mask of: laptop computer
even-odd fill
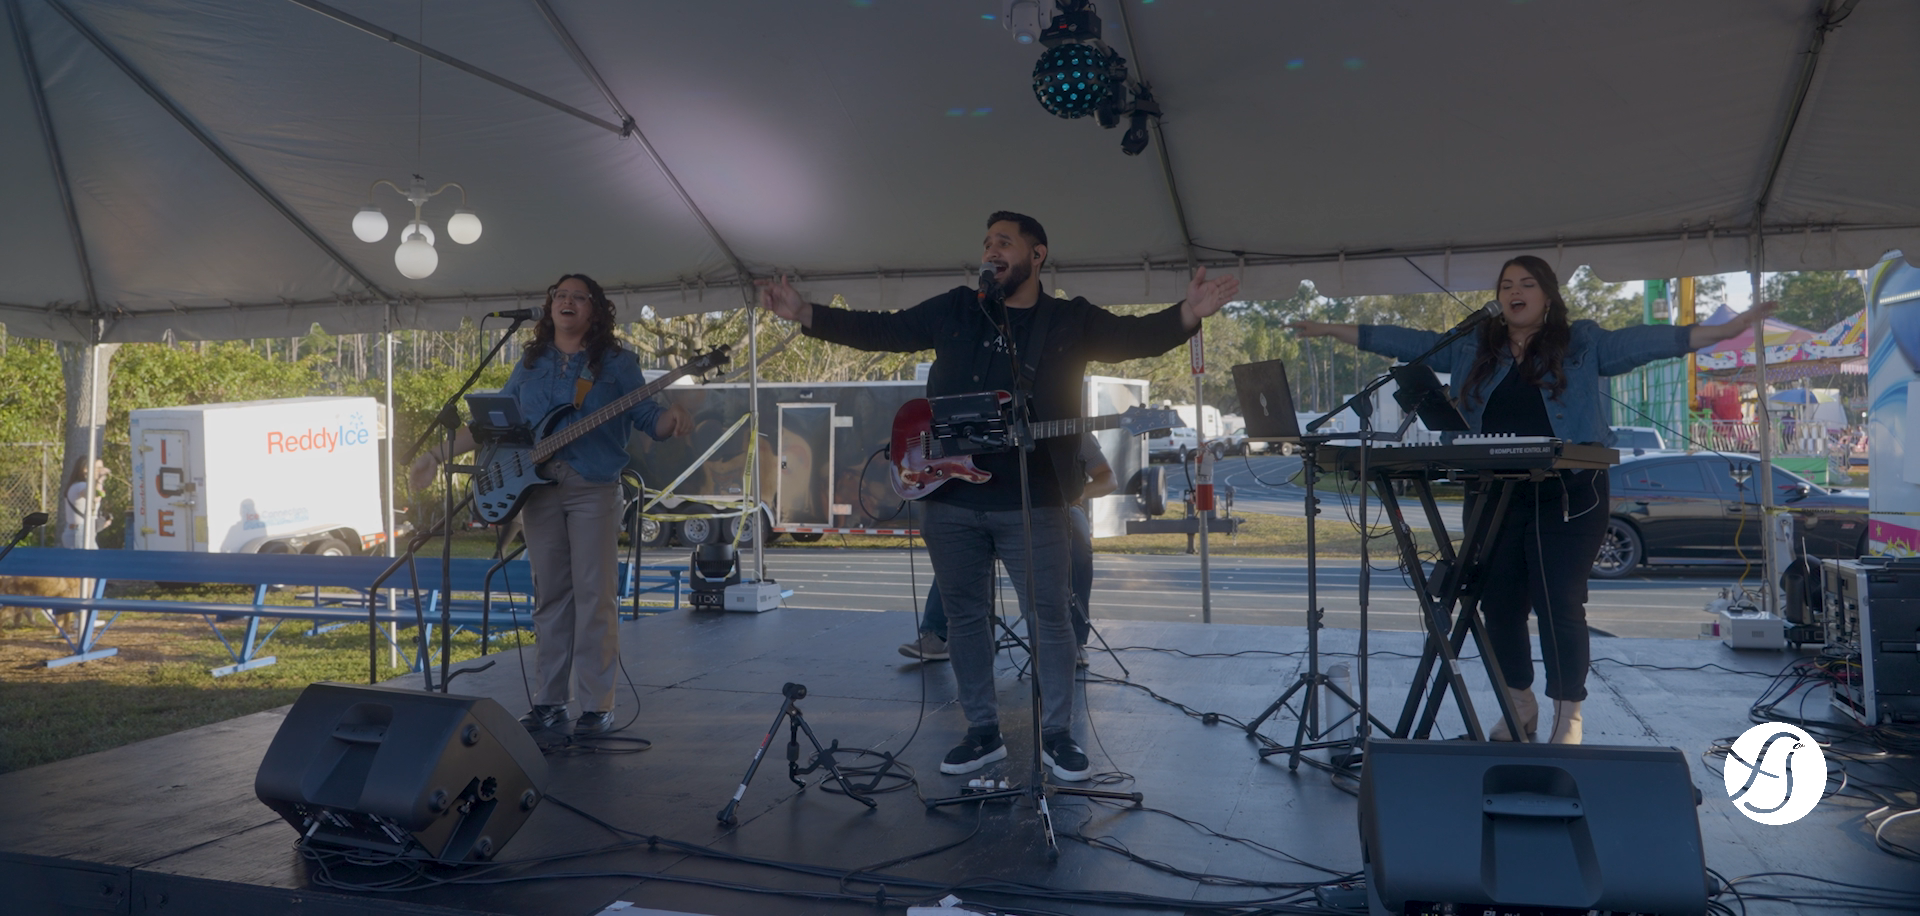
[[[1231,369],[1246,425],[1246,433],[1249,440],[1298,441],[1301,433],[1283,362],[1279,359],[1261,362],[1235,365]]]

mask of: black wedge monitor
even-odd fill
[[[1234,365],[1231,369],[1246,425],[1246,434],[1249,440],[1281,441],[1297,441],[1301,434],[1283,362],[1278,359],[1263,362]]]

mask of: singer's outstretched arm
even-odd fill
[[[1328,336],[1352,346],[1358,346],[1358,325],[1299,320],[1290,322],[1285,326],[1295,332],[1298,337],[1306,338]]]

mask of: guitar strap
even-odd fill
[[[581,408],[587,395],[592,388],[595,378],[590,357],[588,363],[582,368],[580,376],[576,379],[573,406],[576,411]]]

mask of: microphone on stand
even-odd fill
[[[521,321],[538,321],[546,313],[542,306],[534,306],[528,308],[496,311],[488,313],[483,317],[490,318],[502,318]]]
[[[1463,331],[1475,327],[1484,322],[1498,317],[1502,315],[1503,310],[1498,301],[1488,301],[1478,310],[1455,325],[1452,331]]]
[[[982,301],[992,300],[997,302],[1004,299],[1005,293],[996,279],[997,270],[995,265],[989,262],[983,262],[980,267],[978,282],[978,295]]]

